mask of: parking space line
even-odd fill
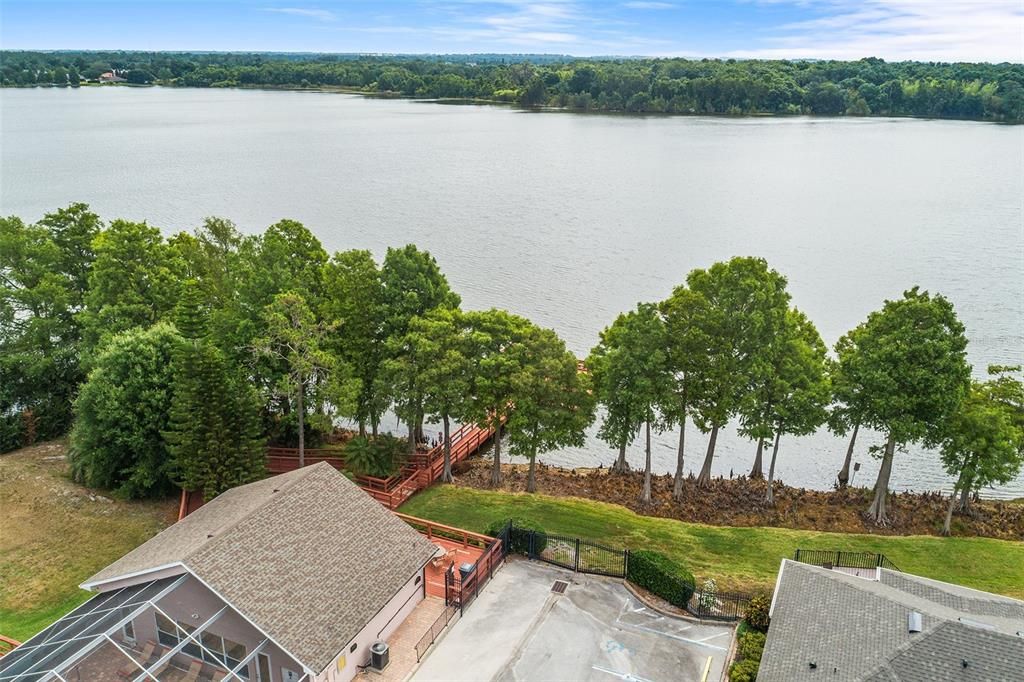
[[[604,668],[596,665],[591,665],[592,669],[609,674],[627,682],[652,682],[643,678],[637,677],[629,673],[622,673]]]

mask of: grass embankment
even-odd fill
[[[927,536],[880,536],[759,527],[721,527],[639,515],[622,506],[576,498],[480,490],[448,485],[436,485],[411,498],[400,510],[404,513],[482,533],[492,521],[516,517],[533,521],[549,532],[587,538],[614,547],[657,549],[686,565],[699,579],[715,578],[721,589],[747,590],[772,589],[781,558],[792,557],[796,548],[836,549],[886,554],[902,571],[1024,599],[1024,543],[986,538],[946,538]]]
[[[71,482],[68,478],[64,443],[58,441],[27,448],[0,456],[0,634],[23,641],[89,597],[78,585],[95,572],[150,538],[175,519],[178,507],[175,500],[142,503],[117,501]]]

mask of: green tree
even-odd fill
[[[944,468],[948,474],[956,479],[944,520],[943,535],[950,535],[951,521],[958,495],[961,509],[966,512],[970,494],[986,486],[1008,483],[1016,477],[1024,466],[1024,385],[1018,377],[1022,367],[991,366],[988,371],[991,377],[988,381],[973,381],[967,395],[946,425],[940,446],[940,454]]]
[[[173,391],[168,428],[164,434],[171,459],[171,476],[184,490],[200,490],[207,500],[230,488],[258,479],[265,473],[265,453],[260,432],[258,398],[251,386],[232,375],[222,354],[208,339],[202,295],[196,282],[186,282],[177,310],[176,321],[181,339],[173,354]]]
[[[181,339],[173,327],[164,322],[145,329],[136,328],[113,336],[97,356],[93,367],[75,402],[75,424],[71,434],[69,461],[73,479],[88,486],[112,489],[120,495],[131,498],[159,496],[171,491],[170,459],[163,433],[167,430],[173,390],[173,354]]]
[[[373,435],[377,435],[381,418],[388,405],[387,391],[383,390],[380,374],[384,353],[383,309],[381,274],[370,252],[362,249],[336,253],[324,271],[325,293],[323,304],[323,316],[337,326],[328,341],[330,351],[352,367],[360,380],[360,388],[354,416],[358,423],[360,435],[365,435],[368,422]]]
[[[768,475],[765,501],[773,504],[773,484],[780,439],[784,434],[807,435],[815,432],[827,418],[830,395],[830,386],[826,366],[827,349],[813,323],[801,312],[794,308],[789,311],[783,329],[775,341],[776,349],[771,358],[773,365],[772,378],[767,387],[759,396],[768,408],[760,414],[771,428],[771,432],[761,432],[768,436],[775,435]]]
[[[740,408],[751,389],[767,381],[773,371],[770,359],[771,340],[783,327],[789,303],[785,277],[770,269],[762,258],[736,257],[725,263],[717,263],[707,270],[694,270],[686,277],[689,288],[707,301],[707,307],[697,323],[709,346],[701,367],[702,379],[700,383],[702,394],[696,401],[693,420],[703,432],[711,431],[706,456],[697,481],[699,485],[709,485],[718,432]]]
[[[446,279],[434,259],[428,252],[418,250],[413,244],[400,248],[389,248],[381,269],[381,304],[384,312],[383,331],[385,339],[401,338],[407,331],[411,320],[436,308],[454,309],[459,307],[460,297],[451,290]],[[423,414],[414,419],[416,438],[423,440],[422,424]]]
[[[585,441],[586,429],[593,420],[595,404],[588,376],[579,372],[577,360],[553,330],[536,328],[531,329],[526,339],[523,365],[515,378],[514,408],[507,423],[508,442],[510,455],[526,457],[529,461],[527,492],[535,492],[535,477],[536,459],[538,455],[560,447],[581,447]]]
[[[914,287],[897,300],[885,302],[882,310],[871,313],[866,321],[850,332],[839,343],[846,355],[845,370],[852,385],[863,387],[863,424],[885,433],[887,438],[872,501],[867,512],[877,525],[887,524],[887,495],[895,450],[907,443],[920,441],[929,446],[937,445],[941,438],[943,425],[955,412],[969,387],[970,369],[965,359],[967,342],[962,325],[949,301],[940,295],[932,296]]]
[[[517,385],[517,375],[522,369],[525,340],[532,326],[528,320],[501,310],[493,310],[464,312],[468,336],[467,348],[470,361],[470,390],[462,406],[461,420],[474,423],[481,428],[494,430],[491,484],[496,487],[501,484],[501,444],[502,426],[512,411]]]
[[[332,370],[338,369],[334,358],[323,349],[327,329],[325,325],[317,321],[303,297],[299,293],[289,292],[276,295],[264,311],[263,318],[265,334],[254,341],[252,349],[256,356],[269,358],[281,364],[286,369],[272,389],[279,395],[292,400],[297,423],[299,466],[304,466],[305,440],[307,409],[310,404],[321,404],[324,399],[337,399],[327,392],[328,380]],[[313,412],[322,421],[329,421],[323,413]]]
[[[624,459],[624,449],[643,425],[645,432],[645,474],[641,500],[645,505],[651,503],[651,427],[660,428],[658,408],[668,403],[668,393],[671,389],[665,327],[656,305],[642,302],[634,311],[619,315],[612,325],[602,331],[599,344],[591,351],[587,364],[593,373],[598,398],[606,408],[607,415],[598,435],[620,449],[620,459]]]
[[[444,465],[442,475],[442,481],[452,482],[450,428],[452,419],[465,412],[464,406],[472,386],[471,377],[473,366],[469,355],[471,351],[466,320],[460,310],[439,308],[420,318],[414,318],[410,326],[410,334],[415,334],[419,338],[420,352],[424,362],[423,374],[424,394],[423,410],[427,416],[441,421],[443,428]]]
[[[708,337],[705,319],[710,313],[707,300],[701,295],[692,291],[685,286],[679,286],[673,292],[671,297],[662,303],[660,307],[665,321],[667,344],[667,362],[671,389],[667,394],[667,401],[662,410],[666,422],[677,424],[679,428],[676,471],[674,476],[673,499],[681,500],[683,489],[686,424],[688,414],[697,402],[708,394],[708,389],[703,385],[709,375],[707,364],[707,350],[713,346],[713,339]]]
[[[852,338],[848,335],[841,338],[834,347],[836,359],[829,362],[829,373],[831,378],[833,401],[828,420],[829,430],[842,437],[849,433],[850,437],[843,464],[837,476],[837,481],[840,488],[845,488],[849,482],[851,465],[860,426],[863,420],[864,404],[867,397],[864,387],[856,384],[850,370],[850,364],[855,357],[856,349],[852,342]]]
[[[80,315],[83,330],[84,350],[86,354],[93,353],[105,339],[116,333],[137,327],[147,327],[164,318],[173,310],[177,295],[177,282],[171,268],[170,252],[158,229],[142,223],[116,220],[94,240],[96,257],[89,275],[89,289],[85,299],[85,309]]]

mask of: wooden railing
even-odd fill
[[[354,477],[355,482],[376,500],[393,511],[415,493],[442,477],[444,466],[444,444],[440,443],[428,451],[413,453],[399,472],[387,478],[358,475]],[[461,426],[451,434],[451,464],[459,462],[478,451],[494,434],[494,428],[482,429],[472,423]],[[285,473],[299,468],[298,450],[293,448],[269,447],[267,451],[267,469],[270,474]],[[344,468],[344,458],[341,451],[334,449],[304,449],[304,462],[306,466],[325,461],[340,470]]]
[[[485,548],[495,542],[495,538],[463,529],[446,525],[401,513],[395,512],[395,515],[431,539],[436,536],[461,542],[464,548],[470,545]]]
[[[16,647],[20,646],[21,642],[5,636],[0,635],[0,657],[10,652]]]

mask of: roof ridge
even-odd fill
[[[271,495],[268,499],[254,506],[232,522],[208,534],[207,541],[201,543],[181,558],[181,563],[187,566],[186,562],[198,553],[203,551],[225,536],[240,524],[254,515],[268,504],[276,493],[282,493],[294,487],[296,482],[306,479],[320,463],[329,466],[324,461],[295,470],[295,476],[289,476],[280,487],[272,490]],[[282,476],[281,474],[273,476],[230,489],[231,492],[238,490]]]

